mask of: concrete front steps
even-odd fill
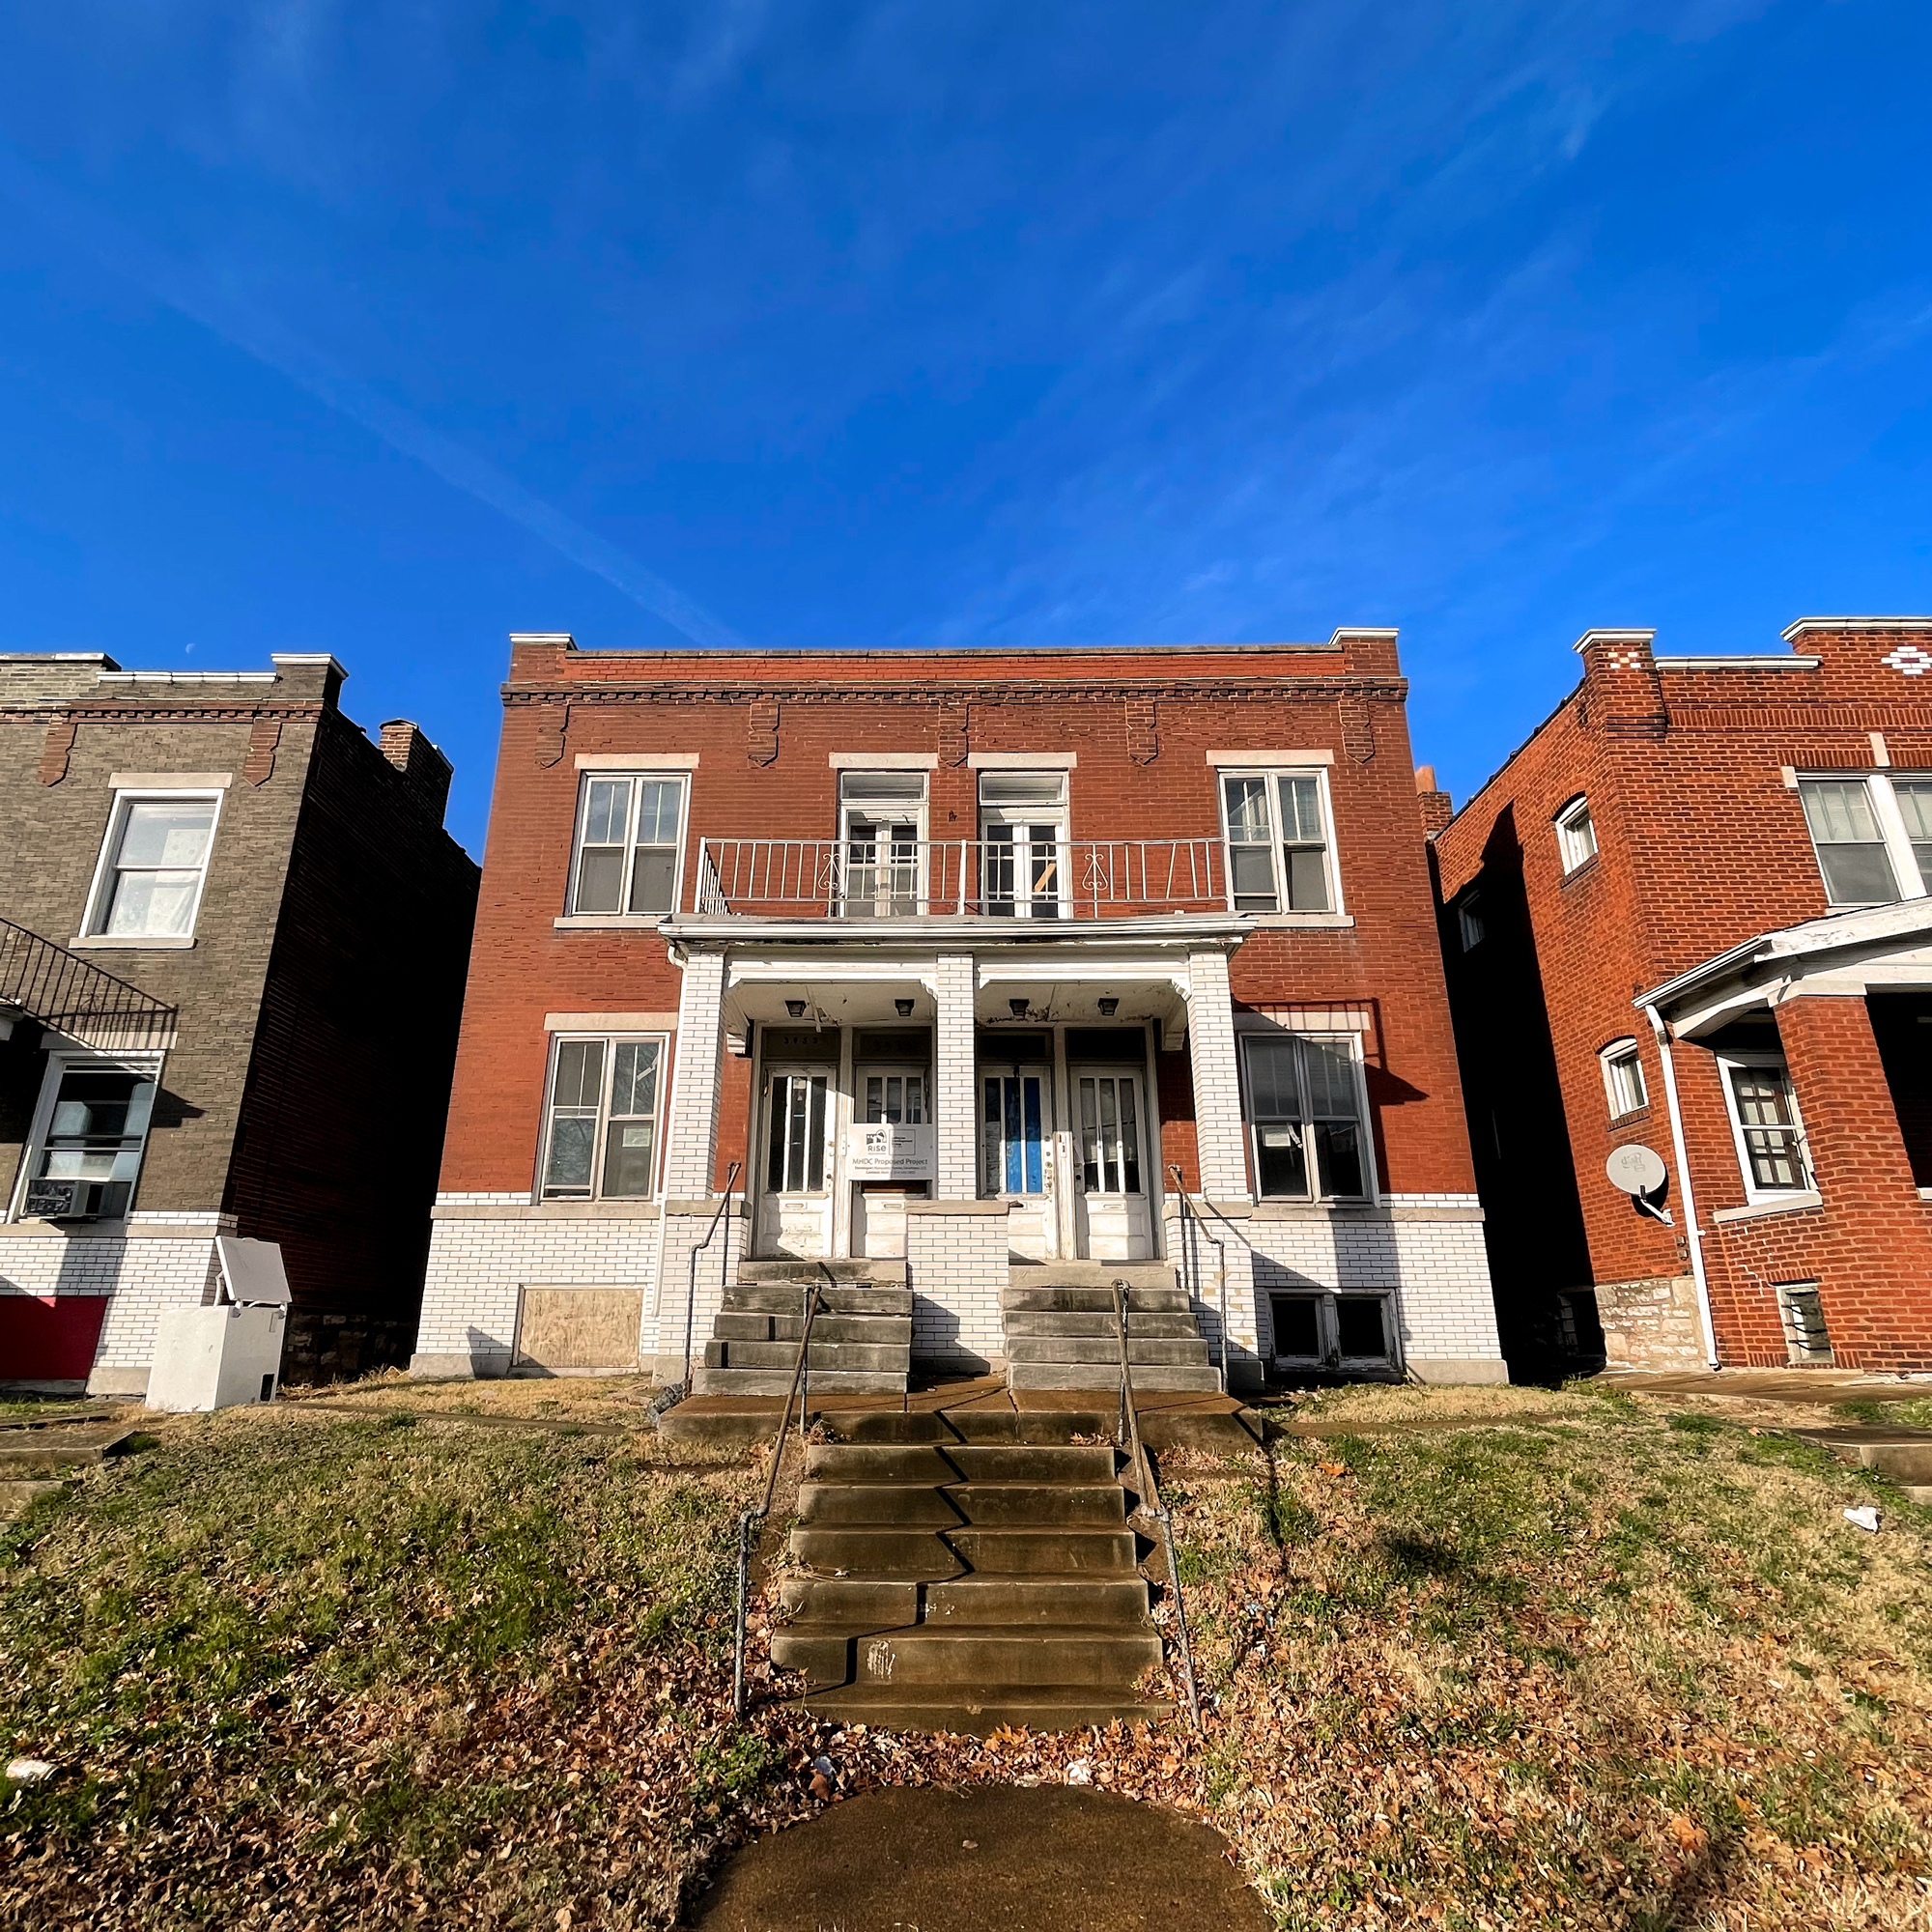
[[[1112,1283],[1128,1283],[1128,1353],[1136,1390],[1212,1392],[1220,1385],[1185,1293],[1171,1264],[1076,1262],[1012,1265],[1001,1295],[1009,1388],[1013,1390],[1119,1389],[1121,1381]]]
[[[65,1415],[0,1425],[0,1520],[20,1515],[37,1497],[59,1491],[73,1474],[138,1446],[137,1432],[114,1420],[102,1422],[92,1416]]]
[[[808,1288],[821,1290],[807,1367],[810,1395],[905,1393],[911,1363],[912,1299],[904,1262],[862,1261],[769,1261],[741,1263],[736,1285],[726,1289],[700,1366],[693,1371],[694,1393],[701,1395],[785,1395],[796,1371]]]
[[[1139,1690],[1162,1657],[1115,1450],[1108,1444],[1022,1440],[1016,1414],[952,1411],[861,1413],[839,1421],[849,1440],[809,1446],[790,1552],[801,1568],[781,1581],[781,1599],[793,1621],[773,1634],[773,1664],[805,1674],[805,1708],[838,1721],[983,1735],[1004,1724],[1054,1730],[1169,1717],[1173,1709]]]
[[[1877,1470],[1897,1482],[1912,1501],[1932,1507],[1932,1432],[1876,1424],[1799,1431],[1795,1433],[1829,1449],[1841,1462]]]

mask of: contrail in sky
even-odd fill
[[[744,639],[675,587],[599,536],[522,487],[513,477],[334,365],[325,355],[252,304],[213,286],[202,272],[175,260],[29,170],[13,155],[0,149],[0,190],[60,237],[78,244],[103,266],[137,282],[168,305],[299,385],[448,483],[518,524],[580,566],[598,575],[701,647],[745,648]]]

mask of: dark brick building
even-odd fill
[[[1235,1378],[1349,1363],[1454,1380],[1501,1378],[1393,632],[1346,629],[1324,643],[1240,647],[908,652],[581,652],[567,636],[514,638],[482,896],[418,1348],[425,1371],[499,1374],[533,1356],[531,1322],[575,1300],[594,1367],[651,1361],[675,1376],[688,1316],[701,1341],[737,1254],[899,1261],[911,1272],[914,1353],[930,1367],[980,1371],[1006,1354],[1001,1300],[1012,1268],[1181,1260],[1178,1169],[1225,1244]],[[866,1128],[900,1127],[907,1166],[874,1168]],[[690,1255],[724,1205],[727,1232],[698,1271]]]
[[[1580,641],[1582,683],[1435,838],[1445,957],[1506,1350],[1520,1367],[1588,1352],[1598,1320],[1611,1362],[1662,1366],[1828,1362],[1884,1371],[1932,1367],[1932,618],[1817,618],[1792,625],[1786,653],[1736,657],[1655,656],[1649,631],[1591,631]],[[1620,1191],[1605,1175],[1610,1156],[1639,1145],[1660,1158],[1663,1183],[1647,1198]]]
[[[9,1182],[0,1226],[0,1378],[69,1382],[117,1394],[145,1388],[156,1314],[166,1304],[213,1297],[218,1234],[280,1242],[294,1296],[286,1375],[322,1378],[405,1357],[412,1336],[477,885],[477,868],[441,827],[450,766],[412,723],[388,723],[376,745],[337,708],[344,669],[329,656],[277,655],[266,672],[137,672],[98,654],[0,655],[0,1167]]]

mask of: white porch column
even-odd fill
[[[1189,1034],[1201,1191],[1210,1199],[1226,1202],[1246,1201],[1249,1196],[1227,954],[1215,949],[1189,953]]]
[[[977,1112],[975,1089],[975,997],[977,990],[977,964],[972,954],[940,954],[935,963],[935,1043],[936,1200],[971,1201],[978,1193]]]
[[[668,1122],[668,1149],[665,1171],[666,1198],[672,1201],[701,1201],[712,1196],[720,1105],[722,1044],[721,1013],[725,963],[722,950],[688,952],[683,966],[673,1087]]]

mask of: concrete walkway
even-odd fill
[[[1622,1370],[1606,1371],[1596,1379],[1608,1385],[1655,1395],[1713,1397],[1798,1405],[1833,1405],[1848,1402],[1903,1402],[1932,1397],[1932,1377],[1909,1380],[1866,1375],[1854,1371],[1818,1368],[1792,1370],[1727,1369],[1712,1372],[1654,1373]]]
[[[695,1901],[685,1922],[705,1932],[1267,1932],[1269,1917],[1235,1867],[1221,1834],[1166,1807],[1086,1788],[994,1786],[878,1789],[830,1807],[813,1821],[766,1837],[736,1854],[712,1889]]]

